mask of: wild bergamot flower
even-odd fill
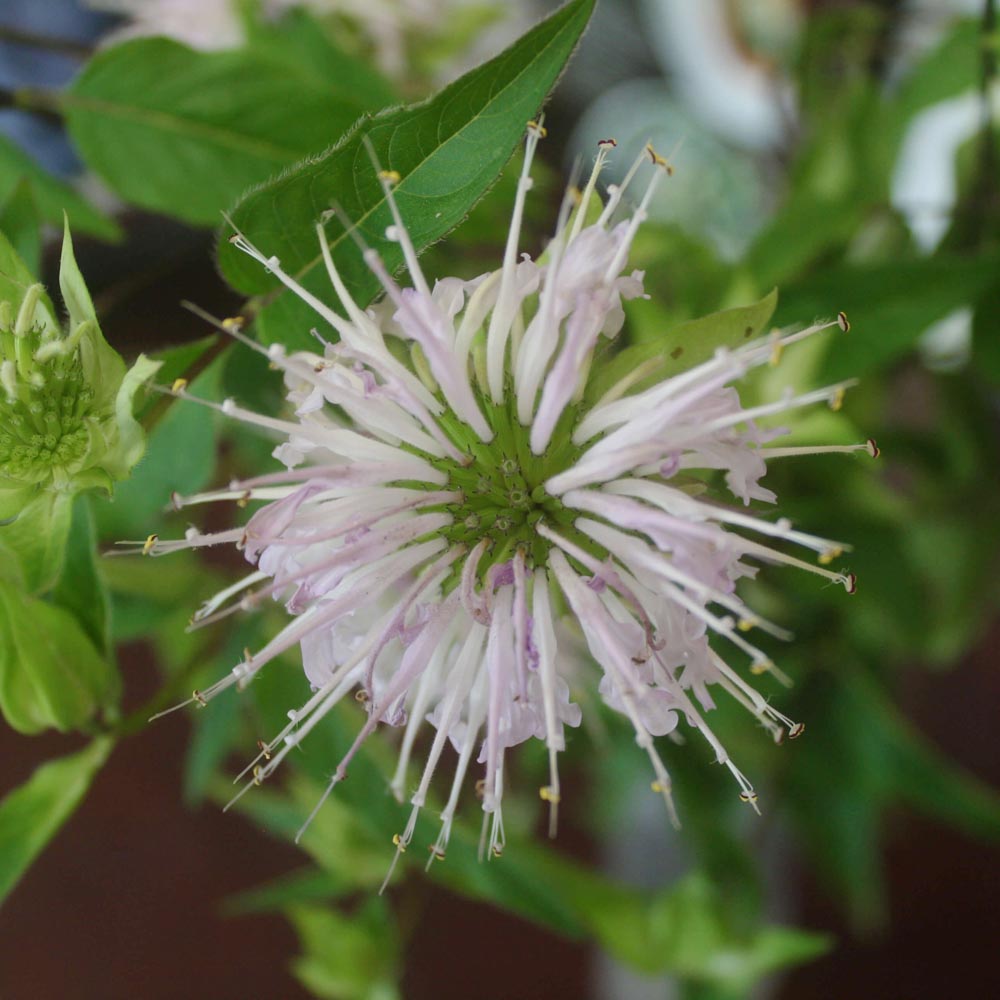
[[[379,174],[395,222],[386,235],[402,248],[413,287],[400,288],[372,248],[363,255],[385,289],[387,307],[361,310],[344,287],[320,224],[318,241],[343,315],[319,300],[238,232],[231,240],[314,308],[338,338],[314,353],[256,346],[231,322],[225,326],[282,370],[294,413],[284,418],[257,414],[228,399],[219,408],[231,417],[284,437],[274,456],[286,467],[177,504],[227,499],[267,501],[243,527],[168,543],[148,539],[147,552],[233,543],[256,569],[208,602],[194,617],[203,623],[278,597],[292,616],[286,627],[193,701],[204,703],[230,686],[245,687],[274,657],[299,644],[313,693],[255,760],[246,788],[267,779],[291,750],[352,690],[368,711],[352,747],[332,773],[326,794],[345,778],[353,755],[381,723],[404,731],[392,791],[413,805],[409,822],[394,842],[405,851],[449,741],[458,757],[432,858],[443,858],[466,774],[475,760],[492,853],[502,852],[506,752],[534,736],[548,746],[551,776],[541,792],[554,820],[561,793],[556,758],[582,715],[571,694],[587,672],[566,655],[568,633],[580,632],[600,673],[599,691],[606,704],[626,716],[653,767],[653,786],[671,808],[671,782],[654,742],[683,723],[699,731],[736,780],[742,800],[755,804],[755,792],[705,721],[716,690],[737,699],[778,741],[803,729],[771,705],[745,677],[778,669],[748,636],[753,627],[784,634],[746,605],[734,586],[760,563],[793,564],[854,591],[854,576],[827,567],[844,546],[726,504],[706,490],[716,469],[740,502],[775,500],[760,483],[770,458],[812,451],[875,451],[874,441],[849,447],[775,448],[757,420],[824,401],[838,407],[844,383],[745,408],[732,384],[791,345],[846,318],[752,340],[671,378],[646,385],[651,368],[631,372],[594,400],[587,387],[625,321],[621,301],[642,294],[642,273],[624,273],[631,242],[669,165],[651,149],[638,158],[590,225],[568,193],[553,240],[539,261],[518,255],[520,225],[531,184],[530,164],[543,129],[532,122],[502,266],[469,282],[450,277],[429,286],[393,196],[394,172]],[[623,221],[613,222],[645,159],[653,171],[636,209]],[[429,726],[434,735],[415,788],[408,770],[418,734]],[[588,205],[612,140],[601,146],[581,204]],[[820,566],[787,554],[786,544],[816,552]]]

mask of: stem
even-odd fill
[[[62,109],[58,91],[35,87],[22,87],[12,88],[0,87],[0,108],[10,108],[31,112],[50,120],[61,122],[62,118]]]
[[[41,49],[82,59],[88,58],[93,52],[93,46],[73,39],[59,38],[41,34],[7,25],[0,25],[0,43],[5,42],[12,44]]]

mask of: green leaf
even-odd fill
[[[622,379],[633,373],[642,374],[629,390],[638,391],[697,365],[711,358],[717,349],[724,347],[732,348],[760,335],[766,328],[776,308],[778,297],[776,288],[762,299],[750,305],[723,310],[667,328],[663,333],[651,332],[642,338],[643,342],[625,348],[599,368],[588,384],[586,402],[593,405]],[[648,303],[638,303],[640,308]]]
[[[31,273],[36,274],[40,272],[41,254],[41,222],[36,201],[30,183],[25,179],[14,186],[0,206],[0,228],[8,238]]]
[[[312,994],[325,1000],[396,1000],[399,996],[396,986],[399,945],[391,914],[385,900],[373,896],[349,916],[334,909],[315,905],[296,905],[288,907],[287,914],[300,938],[303,954],[293,960],[292,969],[296,977]]]
[[[393,219],[364,143],[369,141],[381,165],[402,175],[394,192],[413,243],[420,251],[458,225],[494,182],[571,55],[593,11],[593,0],[572,0],[496,58],[462,77],[427,102],[363,117],[337,145],[319,157],[306,160],[247,195],[233,210],[233,221],[266,255],[279,257],[285,269],[325,302],[333,298],[314,227],[335,202],[340,206],[368,244],[377,249],[391,272],[403,263],[399,244],[386,240],[384,232]],[[218,249],[224,277],[237,289],[248,294],[277,293],[278,319],[265,319],[261,337],[297,345],[312,344],[307,332],[318,320],[304,304],[294,304],[274,277],[225,241]],[[375,296],[380,286],[342,226],[332,219],[326,226],[334,259],[352,296],[363,306]]]
[[[135,204],[198,224],[215,225],[223,211],[249,186],[260,182],[304,156],[318,152],[335,139],[362,113],[382,107],[389,96],[386,85],[362,64],[344,55],[321,37],[301,46],[295,41],[318,31],[300,17],[289,22],[294,36],[225,52],[197,52],[165,38],[136,39],[100,51],[59,99],[70,132],[83,158],[118,194]],[[302,58],[291,58],[298,46]]]
[[[35,496],[11,523],[0,526],[0,548],[15,561],[26,592],[32,594],[43,594],[53,587],[62,571],[66,545],[70,530],[72,498],[65,494],[46,492]],[[14,567],[7,565],[3,571],[5,575]]]
[[[865,375],[893,362],[910,350],[927,327],[958,307],[973,303],[997,273],[998,258],[985,255],[973,258],[939,256],[871,265],[842,265],[830,267],[797,283],[784,286],[777,316],[778,324],[809,323],[816,317],[833,315],[841,309],[847,312],[853,325],[849,334],[832,340],[820,376],[830,381]]]
[[[94,524],[90,496],[78,496],[72,504],[72,518],[61,575],[50,596],[52,601],[73,614],[98,651],[107,657],[110,651],[109,597],[106,585],[98,570],[98,557]]]
[[[118,676],[112,664],[100,655],[76,619],[65,609],[24,595],[16,585],[0,581],[0,709],[9,724],[20,733],[32,735],[51,727],[63,732],[87,726],[99,711],[113,708],[119,693]]]
[[[6,201],[18,185],[28,179],[40,218],[51,225],[61,225],[65,213],[76,230],[106,240],[119,240],[122,233],[116,222],[103,214],[67,185],[46,172],[27,154],[5,136],[0,135],[0,201]]]
[[[109,755],[113,744],[109,739],[103,738],[94,741],[86,748],[70,756],[46,763],[39,767],[28,781],[8,794],[0,803],[0,904],[4,900],[29,867],[74,811],[86,793],[94,777]]]

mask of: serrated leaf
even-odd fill
[[[212,225],[245,189],[335,140],[362,112],[381,108],[389,97],[386,87],[367,67],[345,56],[325,40],[326,72],[321,74],[315,47],[304,50],[298,63],[289,56],[296,43],[273,39],[268,43],[224,52],[197,52],[166,38],[142,38],[115,45],[98,53],[59,99],[69,131],[85,161],[121,196],[133,203],[198,224]],[[302,33],[303,18],[296,18],[294,31]]]
[[[43,764],[33,774],[29,780],[8,794],[0,803],[0,903],[6,897],[31,864],[70,816],[86,793],[95,775],[109,755],[112,745],[109,739],[98,739],[76,754]]]
[[[119,240],[121,231],[116,222],[103,214],[66,184],[48,173],[26,153],[5,136],[0,135],[0,201],[5,200],[21,181],[28,180],[41,218],[49,224],[60,225],[65,212],[75,230],[106,240]]]
[[[420,251],[458,225],[494,182],[571,55],[591,15],[594,0],[572,0],[497,57],[469,73],[426,102],[362,118],[336,146],[319,157],[306,160],[247,195],[233,210],[233,221],[267,256],[273,256],[310,291],[329,302],[331,294],[314,227],[335,202],[340,206],[368,244],[377,249],[391,272],[403,262],[399,245],[384,238],[392,216],[364,142],[369,141],[382,167],[401,174],[394,191],[412,241]],[[224,241],[218,253],[224,276],[237,289],[248,294],[276,293],[282,314],[277,322],[266,321],[265,337],[301,346],[311,342],[307,331],[318,319],[307,307],[292,307],[276,278]],[[342,226],[332,219],[326,225],[334,259],[352,296],[363,306],[375,296],[380,286]]]
[[[695,366],[709,359],[721,347],[733,348],[763,333],[775,310],[779,294],[774,290],[754,304],[724,310],[668,327],[661,333],[647,328],[642,342],[625,348],[598,368],[588,384],[586,402],[593,404],[622,379],[636,371],[644,372],[643,376],[629,388],[635,392]]]

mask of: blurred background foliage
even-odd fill
[[[994,680],[969,675],[969,651],[984,650],[996,618],[1000,455],[1000,155],[996,125],[998,28],[993,0],[882,2],[603,0],[551,103],[525,245],[540,250],[554,221],[565,174],[590,159],[596,140],[614,134],[621,150],[605,179],[614,181],[646,138],[673,153],[675,167],[637,241],[632,263],[645,271],[649,300],[630,303],[625,337],[631,344],[680,345],[679,369],[700,349],[682,322],[779,293],[775,324],[803,324],[845,309],[854,328],[812,340],[746,387],[745,398],[856,375],[860,380],[839,413],[820,412],[796,425],[793,442],[878,440],[880,460],[835,456],[775,462],[767,477],[786,517],[848,541],[860,592],[850,601],[786,572],[752,581],[753,603],[796,631],[795,642],[769,650],[795,684],[769,692],[808,734],[782,748],[721,707],[716,731],[761,790],[764,818],[749,817],[700,747],[664,746],[685,827],[676,834],[650,799],[644,761],[617,717],[588,704],[590,722],[569,746],[571,799],[561,840],[542,843],[537,797],[512,802],[504,859],[479,864],[474,816],[459,827],[445,864],[404,866],[395,888],[378,897],[401,812],[384,792],[389,750],[371,746],[324,808],[282,874],[259,885],[239,862],[244,826],[279,841],[292,838],[359,723],[352,705],[315,733],[282,782],[242,798],[226,821],[243,889],[224,900],[226,920],[281,913],[299,941],[284,953],[292,976],[308,995],[354,1000],[426,995],[504,997],[841,996],[850,938],[888,932],[884,840],[903,807],[989,844],[1000,840],[1000,798],[983,779],[999,776],[993,709],[978,702]],[[449,18],[420,19],[420,3],[382,5],[402,18],[392,58],[361,8],[315,2],[273,21],[268,5],[236,4],[236,36],[219,47],[149,37],[90,47],[116,21],[66,3],[42,19],[34,5],[13,3],[0,28],[0,227],[30,271],[54,288],[59,254],[51,234],[66,212],[106,337],[130,362],[141,350],[163,362],[158,382],[184,377],[199,395],[279,410],[281,383],[250,351],[223,341],[177,304],[187,298],[222,316],[242,311],[267,341],[302,335],[262,288],[249,300],[226,288],[213,270],[213,229],[226,209],[251,213],[290,189],[278,227],[293,244],[315,216],[293,179],[343,168],[335,152],[275,183],[268,178],[327,149],[362,114],[421,97],[511,42],[507,60],[466,77],[468,135],[490,110],[514,137],[554,82],[591,10],[578,0],[550,30],[558,55],[513,40],[549,6],[457,3]],[[0,808],[0,893],[13,892],[6,912],[29,912],[47,861],[24,873],[76,808],[112,751],[142,771],[147,716],[219,676],[281,621],[274,609],[202,632],[185,631],[193,608],[234,577],[232,558],[185,553],[162,560],[99,558],[121,540],[182,534],[186,519],[167,510],[172,491],[189,494],[267,465],[271,445],[200,409],[150,395],[140,414],[149,436],[146,456],[113,497],[78,496],[62,576],[37,600],[75,618],[93,655],[122,665],[123,711],[88,721],[89,738],[3,739],[16,760]],[[188,746],[180,765],[185,803],[214,809],[231,795],[228,779],[308,688],[293,656],[245,693],[162,723]],[[507,978],[463,986],[447,949],[426,948],[435,884],[521,918],[552,934],[587,944]],[[497,265],[515,182],[509,169],[479,203],[514,143],[478,157],[479,189],[445,205],[447,219],[416,219],[428,274],[471,277]],[[940,725],[981,749],[979,776],[947,757],[905,707],[926,676],[947,715]],[[933,996],[955,971],[944,958],[939,979],[851,996]],[[515,789],[541,784],[542,753],[527,746],[516,764]],[[446,120],[434,102],[393,119],[432,130]],[[968,986],[999,985],[986,961],[966,972]],[[490,103],[515,64],[525,68],[515,93]],[[809,898],[825,894],[840,908],[824,925]],[[14,974],[5,996],[43,996]],[[826,954],[815,974],[773,975]],[[478,948],[504,953],[504,922]],[[221,526],[241,511],[209,512]],[[457,935],[452,949],[478,947]]]

